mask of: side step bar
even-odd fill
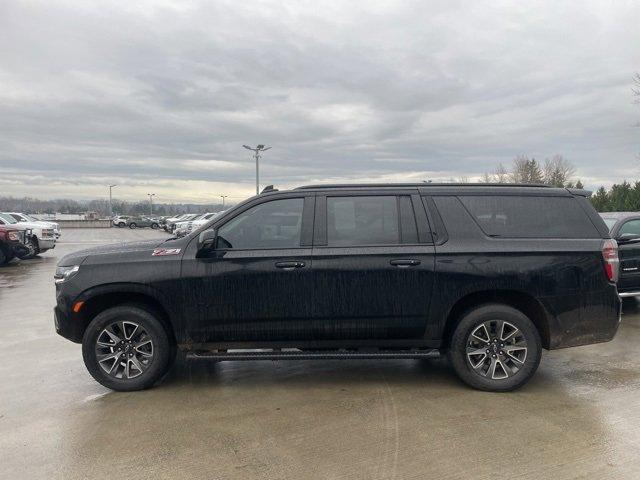
[[[345,359],[422,359],[438,358],[441,355],[437,349],[412,350],[401,350],[395,351],[389,350],[367,351],[353,351],[339,350],[311,351],[307,350],[303,351],[295,349],[289,349],[285,350],[261,350],[191,351],[187,353],[187,359],[236,360],[307,360],[320,359],[324,360]]]
[[[637,292],[625,292],[619,293],[619,297],[623,298],[636,297],[640,297],[640,291],[635,291]]]

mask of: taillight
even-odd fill
[[[616,241],[612,239],[608,239],[603,242],[602,252],[607,279],[611,282],[617,282],[619,273],[619,269],[618,246]]]

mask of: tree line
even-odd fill
[[[97,200],[79,201],[68,199],[59,199],[43,200],[31,197],[24,197],[20,198],[4,196],[0,198],[0,211],[23,212],[29,213],[46,214],[62,213],[67,214],[83,214],[89,212],[97,212],[99,216],[106,217],[109,213],[109,200]],[[219,211],[223,209],[221,203],[202,204],[182,203],[153,203],[153,214],[160,216],[170,216],[188,213],[202,213]],[[130,215],[149,214],[150,210],[149,202],[130,202],[112,199],[112,209],[114,214]]]

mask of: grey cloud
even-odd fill
[[[265,180],[287,184],[306,183],[308,179],[425,177],[478,175],[522,152],[540,158],[560,153],[575,163],[585,180],[614,182],[634,173],[629,167],[640,150],[637,129],[630,128],[640,115],[630,98],[631,77],[640,66],[640,7],[631,3],[573,3],[541,2],[534,7],[512,1],[480,5],[476,2],[368,2],[366,7],[342,2],[226,2],[102,4],[94,6],[72,1],[63,4],[9,2],[0,7],[0,163],[4,191],[51,194],[28,177],[49,178],[65,193],[64,183],[98,184],[115,176],[141,183],[170,181],[226,182],[230,189],[241,190],[253,182],[251,160],[242,143],[266,142],[274,146],[262,164]],[[205,169],[203,161],[222,162]],[[176,187],[174,197],[180,199],[182,188]]]

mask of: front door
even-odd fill
[[[258,199],[218,227],[216,248],[204,258],[195,258],[192,251],[185,254],[182,273],[183,299],[186,337],[193,342],[246,342],[303,339],[310,333],[305,327],[305,319],[310,317],[313,300],[311,253],[311,226],[314,196],[299,196],[287,198]]]
[[[417,196],[386,194],[346,194],[341,192],[335,195],[318,196],[316,203],[316,219],[313,258],[316,299],[314,311],[314,336],[323,339],[354,339],[362,340],[423,338],[425,334],[434,279],[434,249],[430,238],[419,238],[414,207],[424,209]],[[422,210],[421,221],[420,230],[428,230],[426,216]]]

